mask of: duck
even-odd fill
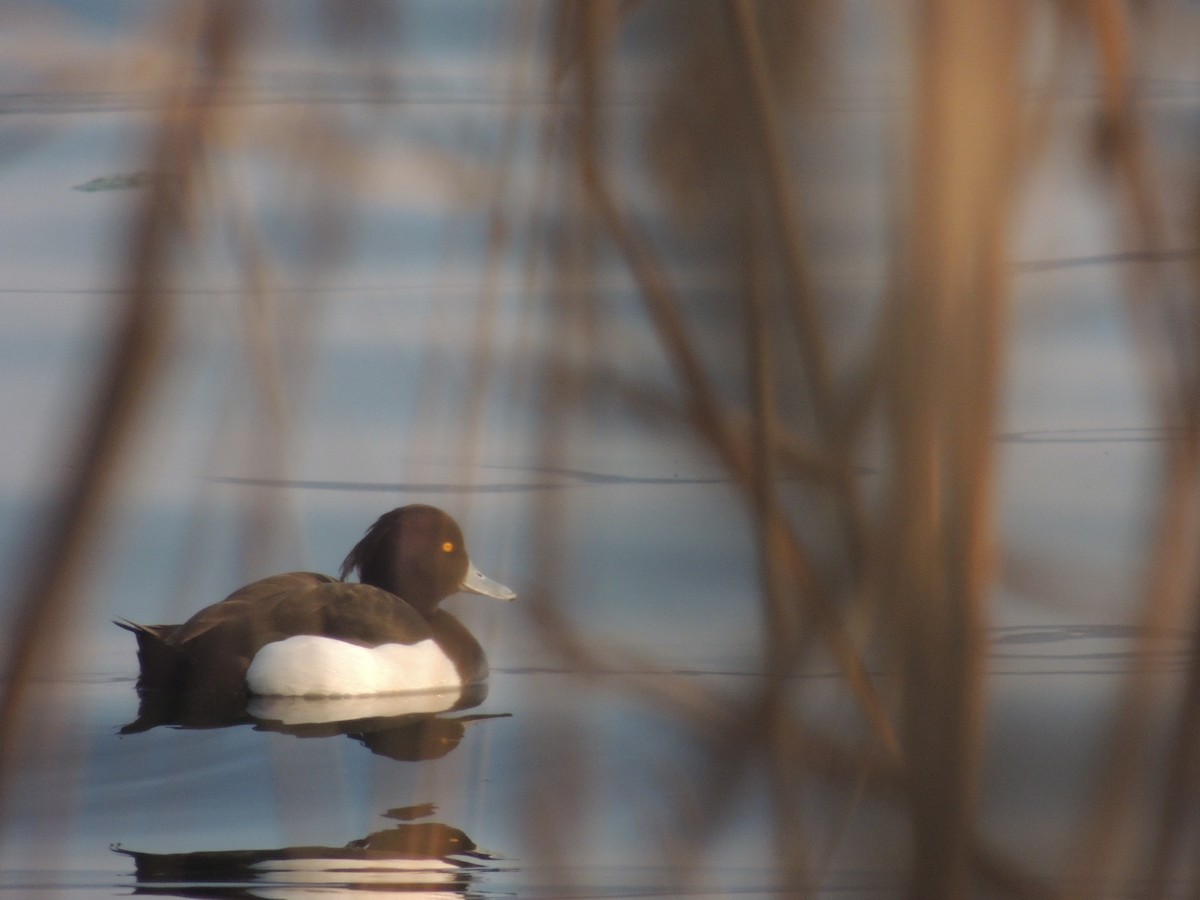
[[[445,598],[463,591],[511,602],[517,594],[481,573],[469,559],[461,528],[449,514],[436,507],[413,503],[382,514],[347,555],[336,578],[315,572],[293,572],[271,576],[248,584],[178,625],[142,625],[122,618],[114,623],[136,635],[139,668],[138,691],[205,692],[260,697],[343,697],[460,689],[486,681],[489,666],[481,645],[458,619],[438,606]]]

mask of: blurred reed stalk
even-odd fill
[[[739,173],[745,206],[731,217],[744,233],[745,287],[738,301],[743,305],[751,402],[749,429],[723,404],[688,330],[686,304],[647,235],[621,208],[608,182],[599,112],[605,56],[621,9],[597,2],[569,7],[558,33],[580,35],[566,51],[576,64],[582,114],[576,145],[580,171],[598,228],[617,245],[638,283],[665,353],[678,374],[693,426],[745,493],[762,549],[765,688],[719,727],[718,754],[702,817],[726,806],[738,770],[761,755],[775,789],[778,866],[786,890],[806,886],[807,851],[797,824],[802,770],[795,765],[807,740],[791,709],[792,680],[815,629],[835,652],[886,756],[906,758],[914,840],[912,896],[959,896],[971,882],[975,850],[975,789],[981,740],[984,612],[993,556],[990,505],[994,420],[1003,353],[1007,197],[1018,147],[1015,63],[1009,54],[1020,37],[1019,21],[1004,5],[928,6],[929,25],[914,55],[927,62],[918,79],[920,104],[911,266],[891,320],[899,327],[880,342],[888,361],[866,368],[885,374],[894,453],[888,521],[866,553],[877,556],[889,594],[874,598],[891,622],[904,685],[904,721],[916,753],[902,754],[888,715],[847,632],[828,585],[864,583],[865,573],[822,573],[793,527],[796,515],[778,495],[777,471],[813,477],[780,456],[774,370],[769,335],[780,333],[763,300],[763,268],[782,265],[784,308],[791,313],[817,430],[807,438],[792,432],[790,444],[810,443],[823,471],[843,473],[831,483],[841,515],[860,526],[861,508],[850,473],[859,448],[836,438],[847,433],[830,375],[825,335],[819,321],[777,96],[763,43],[760,18],[779,20],[779,8],[729,1],[707,28],[729,27],[732,65],[744,78],[704,127],[728,127],[750,146]],[[963,113],[981,103],[1004,109],[984,135],[970,129]],[[868,567],[876,563],[852,546],[843,557]],[[693,91],[721,93],[715,85],[695,84]],[[718,69],[712,78],[735,80],[729,69]],[[671,136],[682,143],[702,136],[686,133]],[[800,19],[792,28],[813,28],[816,22]],[[997,24],[1006,40],[990,40]]]
[[[986,636],[996,557],[994,501],[998,419],[1008,331],[1008,238],[1013,190],[1022,137],[1020,49],[1024,39],[1023,3],[931,0],[917,7],[911,200],[898,309],[890,317],[896,328],[887,338],[884,395],[890,447],[885,529],[878,535],[885,593],[878,599],[890,628],[902,685],[901,718],[913,844],[911,897],[963,897],[974,892],[973,853],[979,813],[979,778],[985,721]]]
[[[689,333],[689,298],[649,234],[619,199],[606,158],[606,73],[617,66],[621,21],[644,5],[589,3],[560,6],[557,73],[566,73],[579,98],[575,154],[596,231],[616,247],[638,285],[664,354],[677,372],[687,420],[743,492],[761,550],[765,688],[740,708],[690,720],[713,749],[713,768],[688,831],[696,838],[683,867],[698,865],[704,845],[716,836],[747,767],[765,766],[776,805],[777,863],[784,891],[813,889],[811,850],[795,827],[805,777],[847,777],[891,794],[897,782],[886,772],[898,764],[912,840],[909,897],[967,897],[983,887],[1014,896],[1043,896],[1050,888],[992,846],[980,831],[979,781],[985,728],[988,605],[994,591],[998,539],[995,522],[996,444],[1009,337],[1009,247],[1012,205],[1040,124],[1024,111],[1032,14],[1023,3],[930,1],[913,5],[911,175],[902,192],[903,218],[875,352],[859,362],[844,391],[834,386],[800,216],[803,187],[791,170],[785,127],[803,127],[803,111],[786,87],[801,46],[811,46],[825,9],[806,17],[796,6],[731,1],[694,5],[677,60],[691,95],[666,92],[661,115],[672,121],[661,142],[700,154],[701,163],[661,175],[663,195],[718,193],[710,204],[734,222],[728,265],[743,272],[742,289],[727,300],[743,309],[747,408],[731,409],[715,387],[718,376]],[[1090,21],[1104,67],[1107,129],[1114,139],[1141,247],[1165,249],[1155,237],[1141,127],[1124,111],[1131,74],[1112,70],[1128,63],[1129,24],[1115,2],[1051,9],[1064,26]],[[1130,676],[1096,816],[1083,824],[1083,862],[1066,884],[1126,883],[1135,870],[1110,871],[1118,822],[1133,810],[1141,768],[1128,766],[1131,753],[1144,763],[1146,711],[1155,689],[1140,665]],[[787,703],[794,675],[814,634],[833,651],[873,732],[876,748],[851,747],[808,729]],[[1160,549],[1152,563],[1140,658],[1149,659],[1177,616],[1164,615],[1155,581],[1173,581],[1194,567],[1178,550],[1192,542],[1183,511],[1192,506],[1190,442],[1170,450]],[[837,513],[824,527],[846,538],[840,571],[828,568],[791,526],[812,513],[792,507],[778,494],[779,478],[798,475],[833,494]],[[899,704],[889,713],[852,641],[842,613],[862,604],[883,624],[882,655],[899,687]],[[878,520],[867,521],[851,472],[866,449],[864,422],[875,417],[884,427],[884,495]],[[1191,793],[1197,776],[1187,754],[1199,738],[1194,702],[1184,698],[1171,779]],[[1151,868],[1164,890],[1187,807],[1168,799]],[[776,392],[809,396],[811,417],[806,421],[780,419]],[[578,664],[591,655],[558,623],[548,632]],[[797,381],[774,361],[799,353],[805,374]],[[764,31],[789,48],[770,57],[763,44]],[[700,109],[693,121],[667,105],[681,101]],[[776,353],[783,333],[797,343]],[[783,304],[763,299],[781,289]],[[723,178],[738,186],[721,194]]]
[[[133,207],[125,249],[126,287],[113,311],[111,347],[84,422],[75,441],[75,459],[47,522],[32,533],[26,573],[5,609],[9,622],[0,693],[0,795],[18,774],[12,770],[12,758],[27,710],[29,684],[38,674],[56,670],[61,642],[79,595],[82,567],[92,551],[122,474],[122,462],[145,411],[151,389],[161,369],[172,316],[173,255],[183,233],[207,136],[224,109],[215,100],[239,53],[238,3],[222,1],[209,4],[202,13],[180,10],[174,35],[182,62],[175,70],[176,80],[163,86],[161,117],[147,152],[149,171],[173,175],[153,179],[141,203]]]
[[[1148,896],[1168,896],[1187,865],[1185,836],[1197,826],[1187,818],[1200,808],[1200,696],[1197,685],[1200,666],[1200,420],[1200,273],[1193,264],[1185,271],[1164,261],[1171,248],[1161,164],[1149,132],[1148,115],[1138,91],[1137,20],[1123,3],[1099,0],[1084,6],[1075,24],[1094,47],[1101,87],[1098,132],[1099,155],[1123,201],[1124,225],[1131,245],[1147,250],[1149,259],[1129,267],[1125,294],[1131,327],[1139,345],[1161,422],[1174,436],[1166,443],[1139,616],[1133,666],[1122,687],[1096,782],[1092,807],[1083,823],[1068,882],[1070,897],[1086,897],[1097,882],[1146,880]],[[1155,713],[1161,699],[1171,696],[1156,661],[1173,635],[1184,631],[1194,635],[1187,674],[1171,716],[1166,778],[1159,787],[1154,770]],[[1191,860],[1190,875],[1200,890],[1200,871]],[[1200,245],[1200,229],[1189,235],[1193,246]],[[1193,229],[1200,227],[1200,215],[1193,211]]]

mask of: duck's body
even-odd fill
[[[321,574],[301,572],[273,576],[247,585],[179,625],[146,626],[117,622],[138,636],[139,688],[287,696],[339,696],[462,687],[484,680],[489,670],[479,643],[455,617],[437,607],[443,598],[461,589],[509,600],[513,592],[481,575],[469,562],[457,524],[446,513],[429,506],[407,506],[383,515],[349,554],[342,566],[342,579],[357,569],[362,583],[350,583]]]
[[[142,626],[119,623],[135,632],[139,641],[140,686],[184,691],[247,692],[258,695],[335,696],[455,687],[480,682],[489,674],[486,658],[478,642],[457,619],[444,610],[434,609],[428,619],[394,594],[372,585],[342,582],[324,574],[299,572],[273,576],[246,586],[179,625]]]

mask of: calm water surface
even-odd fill
[[[501,662],[481,703],[429,716],[412,712],[412,698],[345,703],[260,704],[222,728],[214,721],[121,734],[139,715],[131,674],[102,673],[39,684],[35,694],[46,715],[34,726],[14,794],[0,867],[0,890],[15,896],[125,896],[132,892],[176,896],[304,897],[356,891],[437,891],[446,896],[671,896],[678,804],[701,779],[707,763],[686,730],[631,696],[621,672],[586,681],[550,666],[513,667]],[[1078,752],[1103,736],[1105,697],[1126,665],[1127,634],[1122,629],[1048,626],[998,630],[994,647],[995,728],[989,746],[989,831],[1030,863],[1064,840],[1088,786],[1087,765]],[[809,811],[815,840],[833,842],[818,883],[825,892],[848,896],[885,896],[899,890],[895,878],[904,851],[894,810],[814,789]],[[760,797],[752,790],[739,803],[734,823],[700,860],[705,870],[693,894],[769,895],[774,881]],[[650,677],[736,695],[755,681],[754,673],[695,658],[694,668]],[[818,718],[835,725],[841,715],[833,679],[818,671],[809,676],[804,695]],[[551,843],[558,856],[529,844],[530,826],[565,828]],[[828,823],[850,817],[836,840]],[[1170,669],[1180,661],[1167,655],[1160,663]]]
[[[715,777],[706,737],[652,700],[654,690],[737,700],[755,687],[760,643],[753,547],[745,512],[719,470],[688,437],[609,408],[578,425],[557,468],[536,465],[539,413],[527,349],[554,337],[545,321],[526,315],[527,290],[515,264],[499,279],[491,375],[477,442],[466,445],[462,421],[484,246],[478,211],[430,156],[488,157],[498,139],[501,107],[472,41],[491,33],[486,23],[449,29],[435,2],[405,32],[431,59],[407,56],[421,99],[369,133],[391,181],[370,188],[353,225],[361,240],[318,290],[279,288],[276,315],[312,327],[278,349],[299,366],[283,460],[257,455],[261,428],[237,305],[241,286],[219,228],[186,264],[176,346],[74,608],[65,660],[38,681],[0,836],[0,892],[10,896],[285,897],[405,889],[451,896],[677,896],[677,865],[693,869],[693,894],[767,896],[776,884],[764,783],[753,772],[738,787],[698,858],[684,858],[682,821]],[[1126,671],[1157,456],[1170,436],[1154,430],[1120,312],[1120,265],[1024,265],[1119,250],[1090,187],[1054,168],[1054,148],[1018,221],[1014,357],[1002,434],[1001,516],[1006,553],[994,614],[984,808],[988,836],[1035,871],[1056,871],[1084,813],[1116,688]],[[434,502],[459,517],[481,568],[528,598],[546,579],[534,541],[548,492],[562,499],[568,518],[551,535],[563,613],[596,648],[619,647],[623,668],[583,679],[538,639],[527,608],[464,597],[448,602],[487,647],[494,675],[478,704],[431,714],[403,708],[256,708],[217,720],[139,730],[133,641],[109,620],[178,621],[254,577],[298,568],[330,572],[379,513],[407,502]],[[0,133],[34,152],[6,155],[0,175],[0,420],[0,566],[7,582],[21,570],[24,542],[67,472],[72,429],[100,358],[129,192],[74,192],[94,178],[139,170],[138,142],[151,119],[134,94],[9,96]],[[905,823],[893,805],[815,783],[803,809],[821,891],[836,896],[891,896],[905,864]],[[834,331],[863,329],[886,268],[878,247],[853,243],[818,266]],[[832,112],[823,184],[837,208],[875,236],[883,216],[838,192],[852,178],[836,149],[856,148],[863,166],[883,127],[870,104]],[[614,335],[612,366],[650,384],[671,384],[629,285],[617,278],[600,317]],[[839,679],[815,658],[797,692],[808,719],[838,735],[856,736],[862,725]],[[295,207],[273,181],[276,160],[251,157],[230,167],[260,192],[261,226],[286,262]],[[264,60],[262,116],[290,115],[289,72],[307,72],[312,48],[281,43]],[[77,36],[104,50],[117,24],[85,20]],[[259,500],[282,526],[264,543],[261,520],[244,514]],[[1170,649],[1155,660],[1170,685],[1180,662]],[[337,101],[343,111],[371,120],[350,91]],[[702,340],[728,326],[697,318]]]

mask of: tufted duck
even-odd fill
[[[505,600],[514,599],[514,592],[482,575],[469,561],[460,527],[447,513],[428,505],[408,505],[382,515],[342,562],[339,580],[323,574],[300,572],[276,575],[245,586],[222,601],[200,611],[183,624],[145,626],[121,620],[115,623],[137,635],[141,689],[243,693],[260,696],[347,696],[456,688],[482,681],[489,674],[485,656],[478,642],[457,619],[437,606],[454,592],[467,591]],[[359,584],[344,581],[357,571]]]

